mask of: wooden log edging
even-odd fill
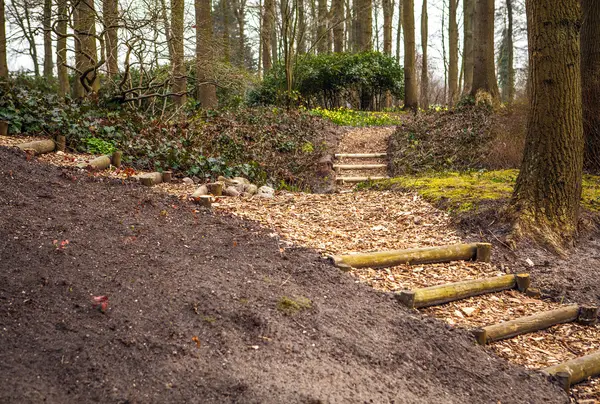
[[[512,274],[489,278],[476,279],[423,288],[414,290],[405,290],[395,294],[396,299],[409,308],[420,308],[432,306],[450,302],[484,294],[517,288],[517,276]],[[528,274],[520,274],[524,276]]]
[[[49,153],[55,150],[56,146],[55,142],[49,138],[45,140],[41,140],[28,142],[16,145],[16,147],[24,151],[33,150],[36,155],[42,154]]]
[[[553,310],[547,311],[484,327],[476,329],[473,332],[479,344],[484,345],[489,342],[496,341],[548,328],[557,324],[572,322],[579,318],[580,308],[578,305],[569,305]]]
[[[491,244],[487,243],[470,243],[436,247],[420,248],[379,252],[358,254],[338,255],[329,257],[335,266],[343,269],[354,268],[382,268],[405,264],[421,264],[447,262],[465,260],[473,260],[485,262],[489,262],[491,253]]]
[[[584,356],[559,364],[543,369],[542,372],[555,378],[567,392],[572,385],[582,382],[591,377],[600,376],[600,350],[591,354]]]

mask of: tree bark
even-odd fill
[[[414,4],[414,0],[403,0],[403,15],[404,37],[404,49],[405,53],[404,58],[404,68],[405,90],[404,109],[412,109],[415,113],[418,109],[417,88],[415,62],[416,55],[415,42]]]
[[[234,0],[234,14],[237,22],[238,28],[239,41],[238,46],[238,51],[239,55],[238,64],[241,67],[250,67],[246,65],[246,59],[245,57],[246,53],[245,30],[245,18],[246,0]]]
[[[514,99],[515,93],[515,81],[514,58],[513,31],[513,0],[506,0],[507,14],[508,23],[507,30],[507,42],[508,70],[507,97],[506,95],[507,102],[512,103]]]
[[[397,22],[398,24],[396,40],[396,59],[399,64],[400,62],[400,54],[402,35],[402,21],[403,15],[402,11],[403,5],[403,0],[398,0],[398,20]]]
[[[449,93],[448,96],[448,102],[450,106],[454,106],[457,101],[458,95],[458,31],[457,16],[458,0],[449,0],[449,57],[448,80]]]
[[[223,33],[222,37],[223,55],[223,60],[225,63],[229,63],[231,59],[230,40],[230,22],[229,13],[230,15],[229,2],[231,0],[221,0],[220,3],[223,20]]]
[[[499,103],[499,92],[495,73],[494,36],[494,0],[475,0],[474,23],[474,41],[473,52],[474,56],[473,81],[471,91],[471,95],[475,96],[479,90],[489,93],[494,104]]]
[[[304,8],[305,6],[305,0],[297,0],[298,14],[297,29],[296,44],[297,54],[306,54],[306,39],[307,31],[306,16]]]
[[[384,19],[383,28],[383,51],[386,55],[391,56],[392,54],[392,25],[394,9],[394,4],[393,0],[382,0],[383,14]]]
[[[272,52],[271,45],[274,20],[275,6],[274,0],[264,0],[262,14],[261,45],[262,43],[262,58],[263,74],[265,75],[272,69]]]
[[[334,44],[333,43],[334,52],[338,53],[344,51],[344,0],[332,0],[332,17]]]
[[[53,75],[53,57],[51,28],[52,8],[52,0],[44,0],[43,11],[43,33],[44,53],[44,57],[43,74],[46,79],[52,79]]]
[[[421,34],[422,56],[421,81],[420,98],[421,107],[426,111],[429,107],[429,100],[428,96],[429,88],[428,61],[427,51],[428,43],[428,23],[427,4],[427,0],[423,0],[421,19]]]
[[[372,15],[372,0],[357,0],[356,3],[358,7],[356,11],[357,15],[356,24],[357,44],[359,52],[370,51],[373,49],[372,42],[372,26],[373,22]]]
[[[107,76],[111,77],[118,73],[118,0],[103,0],[103,10],[104,24],[106,32],[105,40],[106,50]]]
[[[171,0],[171,31],[172,53],[172,58],[173,92],[178,94],[173,97],[173,101],[180,106],[185,104],[187,100],[187,95],[185,94],[187,90],[187,80],[184,62],[184,39],[183,35],[184,15],[184,0]]]
[[[582,186],[582,174],[584,143],[583,137],[580,56],[580,9],[578,0],[527,0],[527,9],[531,91],[524,157],[511,202],[515,215],[514,232],[516,236],[528,234],[559,251],[564,242],[569,242],[576,235]]]
[[[67,0],[57,0],[57,20],[56,28],[58,33],[57,38],[56,53],[57,51],[57,64],[58,86],[58,96],[63,97],[70,93],[70,88],[68,72],[68,68],[66,67],[67,57],[67,38],[66,40],[68,19],[67,10]]]
[[[0,0],[0,79],[7,79],[9,75],[8,73],[7,60],[6,40],[5,19],[5,0]]]
[[[316,37],[318,42],[317,43],[317,51],[319,54],[328,53],[327,28],[327,0],[317,0],[317,8],[318,16],[317,29],[317,33]]]
[[[197,94],[200,105],[204,108],[213,108],[217,106],[216,86],[212,83],[205,83],[213,78],[211,73],[214,56],[212,47],[214,46],[213,39],[213,28],[211,12],[211,0],[195,0],[196,30],[196,67],[197,89]]]
[[[96,13],[94,7],[94,3],[90,0],[81,0],[76,3],[76,15],[74,27],[75,35],[77,39],[76,42],[80,45],[76,47],[76,67],[78,71],[77,80],[81,85],[77,88],[82,92],[78,96],[83,96],[89,92],[97,92],[100,88],[100,81],[95,67],[98,61],[98,55],[96,43],[96,30],[95,26],[96,20]]]
[[[473,55],[473,26],[474,0],[463,0],[464,28],[463,63],[463,94],[468,94],[471,92],[473,79],[473,62],[474,64]]]
[[[589,170],[595,172],[600,172],[600,2],[592,0],[581,0],[583,20],[581,35],[583,106],[584,132],[586,148],[585,151],[585,167]]]

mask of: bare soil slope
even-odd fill
[[[567,396],[540,375],[520,369],[489,355],[462,332],[402,309],[390,296],[377,292],[327,264],[313,251],[296,248],[281,249],[276,239],[252,222],[193,211],[193,207],[170,197],[157,195],[133,184],[92,178],[73,178],[73,172],[27,161],[20,152],[0,147],[0,403],[50,402],[55,403],[103,402],[196,402],[291,403],[295,402],[494,403],[567,403]],[[106,315],[91,307],[91,295],[108,295],[109,305]],[[66,248],[57,252],[52,240],[70,240]]]

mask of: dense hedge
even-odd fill
[[[309,54],[299,56],[294,66],[294,90],[299,102],[310,108],[317,106],[328,109],[351,106],[357,109],[370,110],[379,110],[383,105],[382,101],[388,91],[395,98],[403,98],[404,88],[404,73],[402,68],[392,57],[376,52],[364,52],[362,53],[335,53],[315,55]],[[286,78],[284,66],[281,61],[267,74],[261,86],[250,94],[250,103],[264,105],[287,103],[290,99],[290,94],[286,93]]]

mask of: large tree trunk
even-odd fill
[[[215,79],[208,74],[212,72],[212,65],[214,57],[212,50],[213,42],[213,28],[211,12],[211,0],[195,0],[196,30],[196,60],[197,96],[201,106],[204,108],[214,108],[217,104],[216,88],[214,84],[206,82]]]
[[[415,37],[414,6],[414,0],[403,0],[403,15],[404,37],[404,67],[405,89],[404,109],[410,109],[416,112],[418,110],[417,85],[415,63],[416,54]]]
[[[8,77],[7,57],[6,42],[5,17],[5,0],[0,0],[0,79],[7,79]]]
[[[171,28],[167,12],[166,1],[164,0],[160,0],[161,12],[161,16],[164,27],[166,41],[168,50],[169,60],[173,60],[173,50],[172,48],[173,44],[171,32]]]
[[[327,27],[327,17],[328,13],[327,8],[327,0],[318,0],[318,13],[317,32],[316,36],[317,40],[317,51],[319,54],[328,53]]]
[[[246,53],[245,30],[245,16],[246,0],[234,0],[234,12],[236,19],[238,27],[238,33],[239,37],[238,50],[239,55],[238,64],[241,68],[246,66],[246,59],[245,57]]]
[[[463,0],[464,28],[463,62],[463,94],[469,94],[471,91],[473,79],[473,62],[474,64],[473,55],[473,26],[474,0]]]
[[[222,47],[223,45],[223,60],[225,63],[229,63],[231,59],[230,41],[230,11],[229,0],[221,0],[220,3],[223,22]]]
[[[262,14],[261,44],[262,46],[262,58],[263,74],[266,75],[272,67],[272,52],[271,45],[273,29],[275,9],[275,5],[274,0],[264,0]]]
[[[107,76],[111,77],[118,73],[118,0],[103,0],[103,8],[104,24],[106,32],[105,40],[106,50]]]
[[[393,0],[382,0],[383,14],[384,19],[383,30],[383,52],[387,55],[392,56],[392,24],[394,9],[394,4]]]
[[[358,51],[362,52],[365,51],[370,51],[373,49],[372,42],[372,26],[373,22],[372,17],[372,0],[359,0],[355,2],[358,5],[356,22],[357,28],[356,32],[357,38]]]
[[[457,16],[458,0],[450,0],[449,7],[449,57],[448,82],[449,92],[448,102],[452,107],[456,103],[458,96],[458,31]]]
[[[332,0],[332,17],[334,44],[334,52],[338,53],[344,51],[344,0]]]
[[[421,81],[420,98],[421,107],[426,111],[429,107],[429,100],[428,96],[429,88],[428,61],[427,53],[428,41],[428,23],[427,0],[423,0],[421,19],[421,33],[422,55]]]
[[[172,66],[173,82],[173,92],[177,94],[173,97],[173,101],[178,105],[184,105],[187,100],[187,80],[184,62],[184,34],[183,30],[184,22],[184,0],[171,0],[171,32],[172,54],[172,58],[171,62]]]
[[[513,31],[513,0],[506,0],[507,12],[508,23],[507,32],[507,40],[508,72],[507,95],[507,102],[511,103],[514,99],[515,93],[515,81],[514,58]]]
[[[297,0],[298,14],[297,28],[296,43],[297,54],[302,54],[306,53],[306,39],[307,31],[306,16],[304,8],[305,6],[305,0]]]
[[[43,74],[46,79],[52,79],[53,75],[53,57],[51,28],[52,8],[52,0],[44,0],[43,15],[43,29],[44,57]]]
[[[499,103],[499,92],[495,73],[494,34],[494,0],[475,0],[474,25],[474,58],[473,79],[471,95],[475,96],[480,89],[490,94],[494,103]]]
[[[57,20],[56,28],[58,33],[57,38],[57,51],[56,49],[57,57],[58,92],[59,97],[65,97],[70,91],[70,86],[69,82],[68,69],[66,65],[67,61],[67,38],[66,40],[68,19],[67,12],[67,0],[57,0]]]
[[[583,111],[585,143],[586,143],[585,164],[586,168],[595,172],[600,172],[600,2],[596,0],[581,0],[583,20],[581,36],[583,99]]]
[[[569,241],[576,235],[582,186],[582,173],[584,144],[583,137],[579,31],[581,22],[579,0],[527,0],[527,7],[531,92],[525,151],[522,165],[516,184],[511,204],[516,214],[515,229],[516,235],[530,235],[558,249],[564,241]]]

